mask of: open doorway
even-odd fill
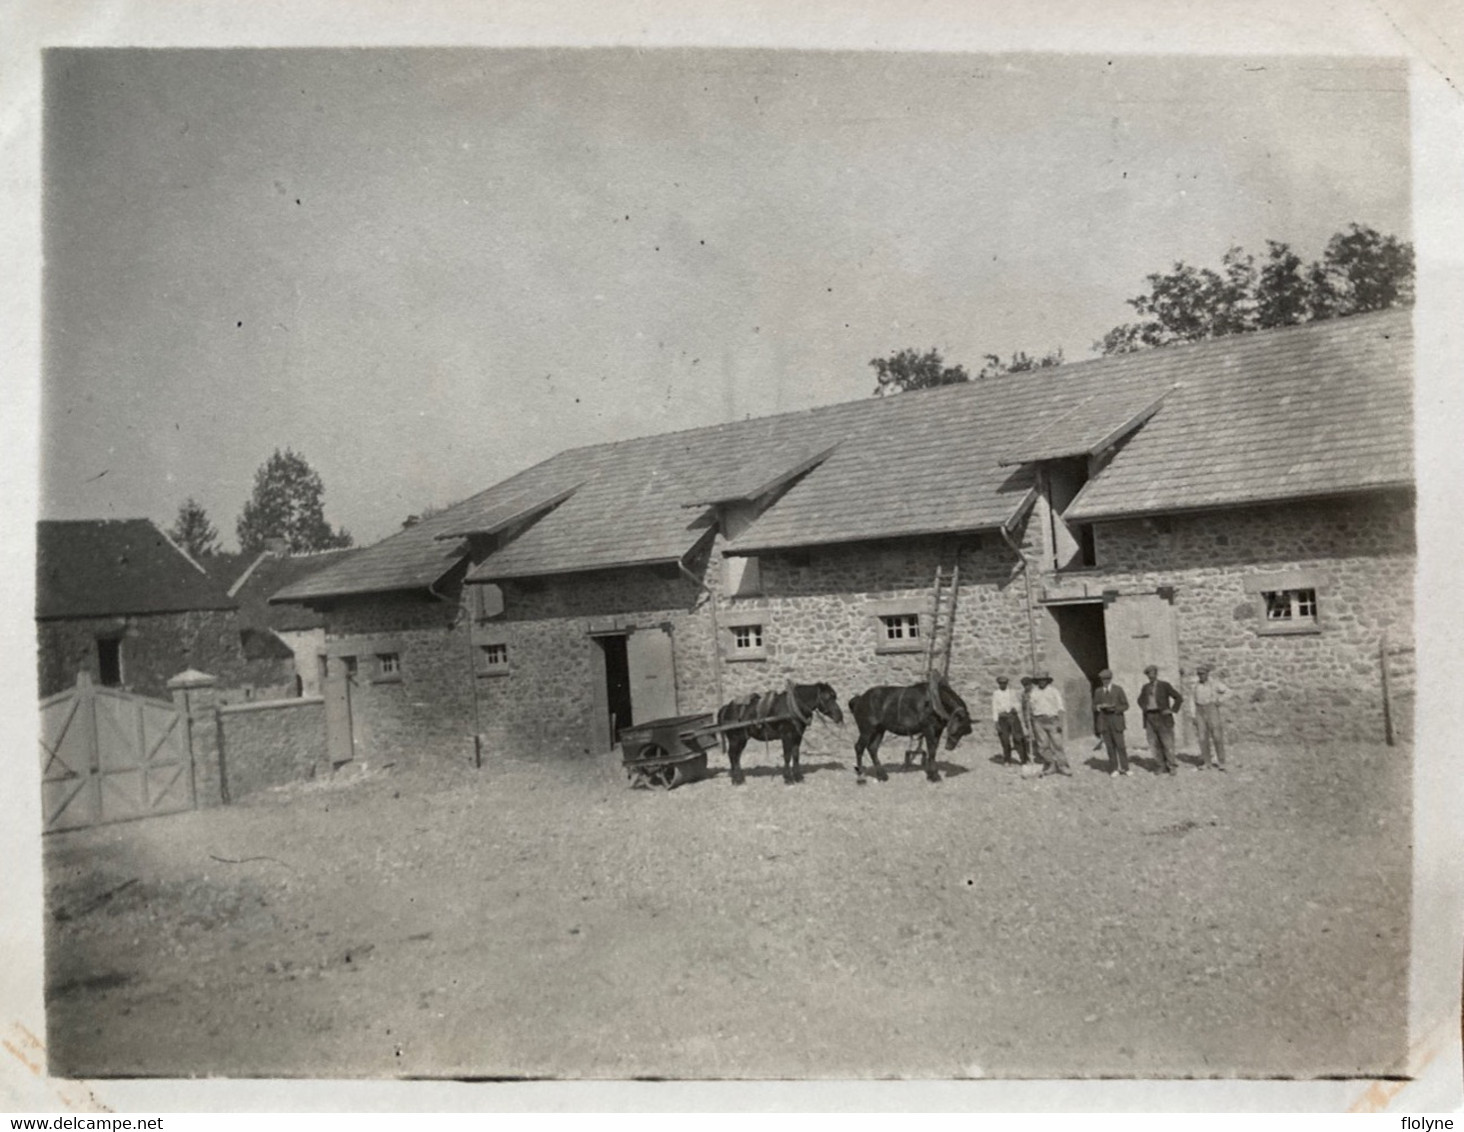
[[[1055,685],[1062,693],[1066,707],[1065,732],[1073,738],[1092,734],[1092,689],[1098,682],[1098,673],[1109,665],[1104,603],[1100,600],[1046,606],[1050,628],[1047,654],[1051,658],[1049,667]]]
[[[603,654],[605,685],[604,689],[606,716],[604,723],[609,740],[608,746],[614,746],[619,740],[619,730],[634,724],[633,720],[626,634],[595,636],[594,641]]]

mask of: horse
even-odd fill
[[[783,777],[785,785],[800,782],[803,778],[799,763],[801,741],[815,713],[822,714],[836,724],[843,723],[843,716],[834,687],[826,683],[796,685],[790,682],[785,691],[755,694],[724,704],[717,713],[718,725],[746,722],[744,726],[726,728],[722,733],[731,766],[731,779],[734,785],[743,785],[744,775],[740,763],[742,753],[750,737],[762,740],[780,739],[783,747]]]
[[[919,735],[924,739],[922,765],[928,781],[939,782],[940,775],[935,765],[935,757],[942,731],[946,733],[946,750],[952,750],[973,728],[968,706],[941,677],[933,677],[928,681],[905,687],[875,686],[849,700],[849,710],[860,732],[855,745],[857,778],[863,783],[863,754],[868,751],[877,780],[887,782],[887,774],[877,758],[878,748],[886,731],[901,735]]]

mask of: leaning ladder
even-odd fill
[[[959,587],[959,565],[955,564],[948,573],[940,564],[936,567],[932,592],[930,624],[925,641],[924,666],[927,680],[933,684],[938,679],[948,678],[954,635],[955,614]],[[907,766],[923,749],[923,736],[918,736],[906,753]]]

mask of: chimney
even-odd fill
[[[280,535],[264,539],[264,547],[265,553],[278,557],[289,556],[288,540]]]

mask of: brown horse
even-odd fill
[[[935,765],[935,756],[943,730],[946,735],[946,749],[954,749],[961,738],[972,731],[972,723],[967,705],[943,679],[933,678],[928,681],[906,687],[876,686],[856,696],[849,702],[850,713],[860,731],[855,745],[857,778],[863,782],[863,754],[868,751],[875,776],[879,781],[887,781],[887,774],[877,758],[878,748],[886,731],[901,735],[919,735],[924,739],[922,765],[928,781],[940,781],[940,775]]]
[[[784,692],[754,694],[724,705],[717,714],[717,724],[746,723],[722,731],[731,766],[731,778],[734,785],[742,785],[745,777],[740,764],[743,751],[750,737],[765,741],[781,739],[783,750],[783,777],[785,784],[800,782],[803,777],[799,764],[801,743],[805,732],[815,713],[822,714],[837,724],[844,720],[834,688],[826,683],[795,685],[790,682]]]

